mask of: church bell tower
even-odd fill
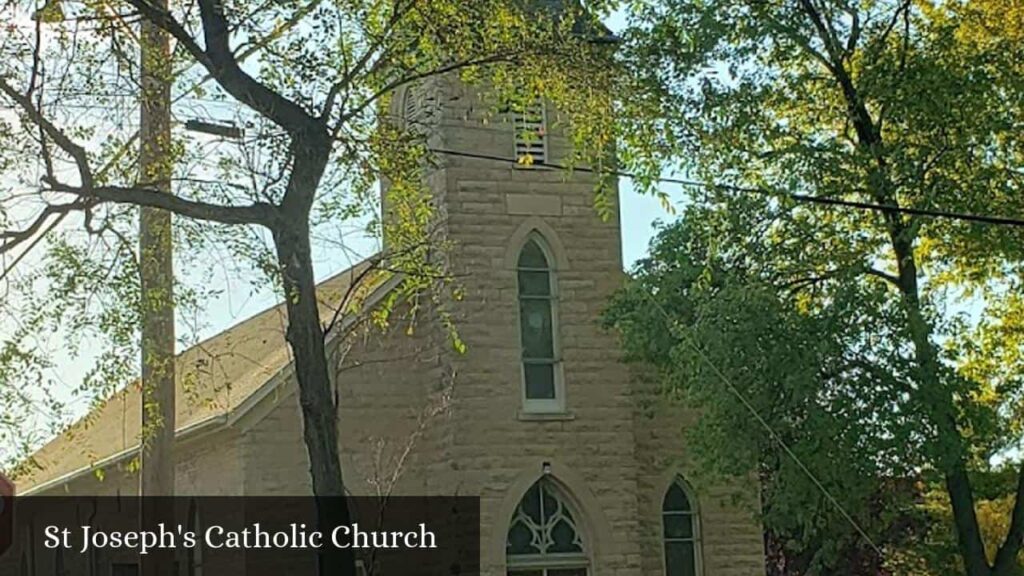
[[[520,111],[495,111],[478,86],[465,84],[453,75],[427,79],[394,95],[391,112],[410,130],[422,130],[437,162],[424,174],[446,242],[451,271],[465,292],[462,300],[452,304],[455,325],[468,350],[463,354],[445,352],[455,378],[453,409],[444,457],[433,477],[445,488],[482,496],[484,573],[504,574],[525,559],[507,547],[512,512],[528,490],[565,494],[567,511],[574,506],[596,516],[585,526],[579,517],[579,544],[568,557],[569,567],[595,565],[626,567],[626,554],[639,555],[636,530],[615,531],[616,524],[635,513],[635,500],[612,501],[615,497],[597,494],[613,485],[618,493],[635,494],[637,477],[629,371],[620,363],[616,338],[599,327],[600,314],[623,279],[619,219],[616,205],[609,218],[601,219],[594,205],[597,177],[581,171],[571,172],[556,168],[569,154],[570,144],[561,112],[544,101]],[[602,517],[604,507],[630,509],[617,519]],[[518,162],[524,155],[532,158],[532,165]],[[597,540],[608,540],[599,550]]]

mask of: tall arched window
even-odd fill
[[[520,252],[517,267],[520,328],[524,387],[524,409],[528,412],[555,412],[564,410],[564,397],[559,366],[554,304],[555,300],[555,284],[547,251],[541,239],[534,235],[527,240]]]
[[[575,516],[566,500],[552,482],[542,478],[527,491],[516,510],[508,531],[506,552],[509,576],[587,576],[589,563],[581,533]]]
[[[700,557],[699,517],[692,493],[681,479],[676,479],[669,488],[665,495],[662,506],[663,536],[665,560],[665,576],[698,576]]]

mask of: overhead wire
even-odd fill
[[[711,189],[731,192],[785,197],[797,202],[887,213],[894,213],[942,219],[948,219],[974,223],[1018,227],[1024,227],[1024,219],[1003,216],[901,206],[818,196],[759,188],[702,182],[697,180],[668,177],[659,177],[652,180],[662,183],[679,185],[692,188]],[[597,170],[582,166],[571,166],[543,161],[534,161],[531,166],[568,171],[618,177],[634,180],[641,179],[636,174],[618,170]],[[515,164],[521,164],[517,159],[493,155],[436,148],[429,148],[431,152],[442,155]]]

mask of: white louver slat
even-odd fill
[[[538,100],[529,106],[513,113],[515,136],[515,152],[517,161],[521,164],[541,164],[547,161],[546,136],[546,125],[545,110],[542,102]]]

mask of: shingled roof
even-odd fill
[[[176,362],[178,392],[176,433],[179,437],[191,431],[226,422],[229,416],[238,411],[279,373],[291,364],[292,356],[285,339],[287,315],[283,304],[278,304],[181,353]],[[23,473],[15,478],[19,493],[42,491],[53,485],[136,454],[139,448],[141,427],[141,390],[136,382],[112,396],[35,453]],[[365,260],[319,284],[317,291],[323,322],[329,322],[354,282],[365,276],[372,260]]]

